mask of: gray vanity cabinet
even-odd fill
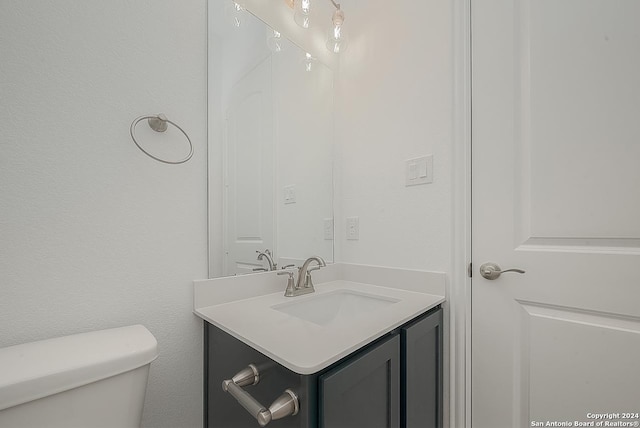
[[[442,354],[443,344],[442,321],[442,310],[438,309],[405,325],[401,329],[402,348],[401,357],[403,363],[401,368],[402,390],[402,428],[437,428],[442,427],[443,391],[443,368]]]
[[[210,428],[250,428],[260,426],[229,394],[222,391],[221,383],[249,364],[260,367],[261,379],[257,385],[245,387],[260,403],[267,405],[287,388],[294,390],[300,398],[299,414],[273,421],[267,426],[275,428],[436,428],[442,427],[442,309],[434,308],[318,373],[307,375],[296,374],[218,328],[205,321],[205,393],[204,426]]]
[[[320,376],[318,381],[319,393],[319,428],[377,427],[382,428],[400,428],[400,338],[397,334],[380,343]]]

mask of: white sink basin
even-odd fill
[[[357,292],[350,290],[337,290],[332,292],[322,294],[291,298],[295,299],[301,299],[272,306],[273,309],[287,314],[322,326],[334,323],[341,323],[358,318],[362,315],[383,309],[398,302],[400,300],[389,297]]]

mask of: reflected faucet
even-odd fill
[[[258,253],[257,260],[258,260],[262,261],[265,257],[266,258],[268,265],[268,270],[271,271],[276,270],[277,265],[273,260],[272,255],[269,249],[267,249],[263,252],[256,250],[256,253]]]

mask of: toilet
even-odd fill
[[[142,324],[97,331],[22,344],[0,349],[0,427],[23,428],[98,428],[132,428],[140,426],[150,364],[157,356],[157,340]]]

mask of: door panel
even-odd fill
[[[523,357],[530,362],[527,382],[522,382],[522,386],[528,386],[530,397],[530,419],[538,421],[554,420],[563,421],[569,416],[575,415],[575,420],[587,421],[586,413],[598,409],[610,409],[614,412],[622,412],[626,409],[637,409],[640,396],[637,388],[638,376],[638,358],[640,354],[640,342],[638,338],[640,326],[637,322],[621,319],[614,316],[547,306],[538,306],[523,304],[521,334],[529,343],[524,342]],[[527,387],[520,392],[524,398],[528,395]]]
[[[584,244],[586,238],[608,239],[607,246],[615,245],[614,240],[636,239],[636,248],[640,237],[640,193],[634,190],[640,178],[637,161],[640,157],[640,146],[637,141],[640,130],[637,104],[640,98],[638,49],[637,13],[640,8],[637,1],[576,0],[572,1],[522,1],[516,4],[516,83],[521,98],[516,104],[516,144],[530,168],[524,169],[518,193],[522,195],[524,208],[529,207],[530,238],[574,238],[576,245]],[[589,246],[601,246],[601,241],[597,241]],[[619,242],[617,246],[628,246]]]
[[[472,3],[472,154],[473,182],[472,257],[475,270],[472,282],[472,423],[477,428],[532,426],[532,421],[587,421],[586,412],[638,412],[640,372],[632,366],[640,355],[640,193],[637,189],[640,178],[640,79],[640,29],[635,18],[640,15],[640,2],[632,0],[523,0],[501,1],[485,0]],[[480,277],[477,267],[490,260],[505,268],[524,268],[526,274],[506,273],[492,281]]]
[[[251,273],[254,268],[263,267],[262,261],[257,261],[256,250],[274,249],[274,161],[272,79],[271,58],[267,58],[249,72],[235,85],[232,91],[230,107],[227,112],[227,129],[225,159],[226,195],[225,200],[224,219],[225,261],[223,274],[227,275]]]

